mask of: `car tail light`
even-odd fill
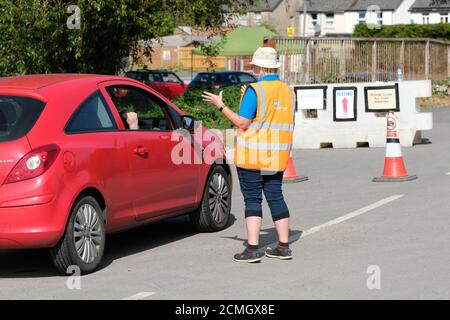
[[[13,183],[35,178],[43,174],[54,162],[58,155],[60,151],[59,147],[55,145],[48,145],[34,150],[25,155],[17,164],[13,169],[5,180],[5,184]]]

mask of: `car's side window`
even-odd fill
[[[136,87],[126,86],[112,86],[105,88],[111,98],[121,116],[125,126],[128,130],[128,124],[126,120],[126,113],[135,112],[138,117],[139,130],[145,130],[166,131],[173,130],[173,123],[167,109],[168,108],[164,101],[149,93]]]
[[[226,82],[233,84],[239,84],[239,80],[237,78],[234,74],[229,74],[228,77],[228,81]]]
[[[197,76],[196,81],[203,84],[208,84],[211,80],[209,75],[205,74],[199,74],[201,75]]]
[[[180,82],[178,78],[175,74],[171,73],[162,73],[162,75],[164,82],[175,83],[180,83]]]
[[[163,80],[161,76],[161,74],[157,73],[153,73],[149,74],[149,77],[150,81],[155,82],[163,82]]]
[[[116,129],[118,128],[109,109],[100,92],[97,91],[87,98],[79,107],[72,116],[66,126],[65,131],[69,133],[80,133],[87,132],[108,131]]]

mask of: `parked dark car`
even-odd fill
[[[191,82],[188,87],[188,89],[198,88],[209,89],[216,89],[228,86],[237,85],[241,85],[255,82],[257,81],[256,77],[249,73],[244,72],[228,71],[223,71],[219,72],[202,72],[198,74]]]
[[[173,100],[183,95],[187,87],[187,86],[180,78],[177,74],[171,71],[165,70],[154,70],[140,69],[138,70],[126,72],[126,76],[134,79],[144,83],[150,87],[157,91],[169,99]]]

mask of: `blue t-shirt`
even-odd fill
[[[256,91],[250,86],[246,91],[242,101],[238,115],[247,119],[252,120],[256,117],[257,109],[257,105],[258,101]],[[276,81],[280,80],[279,76],[275,74],[269,74],[259,79],[258,82],[265,81]]]

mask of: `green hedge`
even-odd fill
[[[185,95],[175,100],[174,103],[187,114],[193,116],[202,121],[205,126],[216,129],[226,129],[234,127],[225,116],[214,106],[206,103],[202,101],[202,97],[203,89],[190,89],[186,91]],[[239,107],[241,95],[240,86],[233,86],[220,89],[208,90],[208,91],[218,95],[221,90],[223,90],[224,103],[233,110],[237,111]]]
[[[425,24],[421,25],[417,24],[384,25],[379,29],[369,29],[366,24],[362,24],[355,26],[353,34],[354,37],[368,37],[391,38],[430,38],[444,40],[450,40],[450,24],[444,23],[438,24]]]

